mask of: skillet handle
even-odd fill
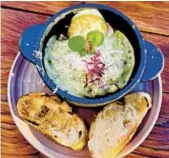
[[[158,48],[150,42],[146,41],[145,42],[145,43],[147,51],[147,57],[145,69],[141,79],[141,82],[151,80],[155,78],[160,74],[163,69],[164,63],[164,57],[162,53],[159,48]]]
[[[36,47],[36,41],[39,34],[42,29],[43,25],[44,24],[36,24],[38,25],[34,25],[27,28],[21,35],[19,43],[19,46],[21,54],[28,60],[34,64],[36,63],[36,59],[34,55],[35,45]]]

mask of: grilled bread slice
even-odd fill
[[[115,158],[119,152],[129,141],[132,137],[136,131],[137,128],[143,119],[148,110],[151,106],[151,99],[150,97],[147,93],[141,92],[137,93],[133,93],[125,96],[123,102],[118,102],[110,103],[109,105],[105,106],[103,110],[99,112],[94,122],[92,123],[89,134],[89,139],[88,146],[94,158]]]
[[[83,121],[78,115],[72,113],[72,109],[71,108],[66,102],[62,101],[58,98],[55,96],[48,96],[44,93],[31,93],[29,94],[24,96],[20,98],[17,104],[18,113],[21,118],[26,122],[37,129],[38,130],[42,133],[50,137],[57,142],[61,144],[71,148],[75,150],[80,150],[85,146],[86,142],[87,130]]]

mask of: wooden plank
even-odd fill
[[[48,16],[40,15],[36,14],[32,14],[25,12],[14,11],[12,10],[6,9],[2,9],[1,15],[2,19],[2,57],[8,56],[12,59],[16,56],[18,49],[18,41],[20,37],[22,32],[28,27],[34,24],[38,24],[43,23],[48,19]],[[4,59],[6,60],[5,57]],[[9,54],[10,52],[10,56]]]
[[[10,114],[8,103],[7,101],[1,101],[1,114]],[[1,119],[1,121],[2,121],[2,120]]]
[[[37,153],[35,154],[31,155],[33,154],[29,155],[25,155],[21,156],[15,155],[3,154],[3,157],[1,158],[48,158],[44,156],[43,157],[41,153]]]
[[[138,147],[134,153],[136,153],[136,154],[148,157],[157,158],[168,158],[169,156],[169,154],[167,150],[158,150],[152,149],[154,148],[140,146],[139,149]]]
[[[26,13],[21,11],[17,11],[6,9],[2,9],[1,16],[2,14],[2,75],[2,100],[3,98],[2,107],[2,117],[1,119],[2,123],[1,127],[2,131],[2,151],[3,157],[10,158],[23,158],[28,157],[39,158],[44,157],[26,141],[20,133],[15,125],[9,112],[7,100],[7,82],[9,71],[11,67],[12,62],[18,51],[18,41],[21,33],[24,29],[33,24],[42,23],[49,17],[47,16],[31,13]],[[155,127],[147,139],[143,143],[140,147],[127,157],[130,158],[156,157],[161,158],[169,158],[169,153],[168,149],[169,145],[168,141],[169,141],[169,109],[168,111],[169,94],[163,92],[163,100],[161,112]],[[169,41],[168,37],[147,33],[143,33],[144,38],[152,42],[158,46],[164,53],[166,61],[165,68],[162,74],[163,82],[163,88],[165,92],[169,92],[169,84],[167,84],[167,81],[169,69],[168,64],[169,66],[169,54],[168,56],[169,48]]]
[[[42,23],[49,17],[47,16],[30,13],[28,13],[6,9],[2,9],[2,59],[2,70],[3,68],[2,75],[3,73],[2,82],[2,86],[5,87],[7,86],[8,75],[13,61],[18,51],[19,50],[18,45],[19,38],[24,29],[34,24]],[[169,72],[169,53],[168,55],[169,49],[169,38],[164,36],[151,34],[149,33],[143,33],[144,39],[150,41],[156,45],[161,49],[164,54],[165,58],[165,65],[164,70],[162,74],[163,88],[164,92],[169,92],[169,84],[167,84],[167,75]],[[4,97],[4,92],[6,91],[5,88],[2,92]],[[13,24],[14,28],[9,24]],[[9,45],[13,45],[10,48]]]
[[[118,10],[124,13],[125,14],[135,22],[135,23],[141,31],[151,32],[160,34],[169,35],[169,2],[89,2],[92,3],[99,3],[113,7]],[[2,2],[1,6],[26,10],[41,13],[52,15],[64,8],[67,7],[71,6],[75,4],[82,3],[80,2]]]

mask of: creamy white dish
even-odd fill
[[[95,31],[93,26],[88,28],[81,32],[83,32],[82,36],[85,42],[83,46],[83,39],[81,43],[79,42],[81,38],[78,35],[81,35],[79,31],[76,35],[76,31],[73,35],[70,35],[70,31],[67,39],[61,40],[55,36],[51,37],[46,46],[45,51],[44,62],[46,71],[50,79],[61,89],[68,92],[70,94],[81,97],[91,97],[100,96],[104,95],[108,93],[112,93],[122,88],[126,85],[130,78],[134,67],[135,62],[134,53],[132,46],[126,36],[121,32],[119,30],[115,31],[106,23],[105,23],[108,29],[105,32],[104,25],[102,30],[97,24]],[[85,9],[85,18],[82,10],[80,14],[83,20],[88,16],[92,15],[87,14]],[[103,25],[104,19],[101,16],[102,20],[100,25]],[[77,41],[70,40],[76,36]],[[89,29],[89,33],[84,33],[88,29]],[[78,20],[79,17],[74,20],[71,24],[76,20]],[[73,26],[68,26],[71,28]],[[84,48],[79,48],[84,46]],[[100,14],[97,18],[99,18]],[[95,15],[92,16],[95,17]]]

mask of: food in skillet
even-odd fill
[[[124,102],[120,102],[118,101],[105,106],[103,110],[99,112],[95,120],[90,127],[89,138],[88,146],[91,153],[94,158],[115,158],[117,155],[131,139],[135,133],[137,129],[147,112],[152,105],[151,104],[151,100],[150,96],[146,93],[142,92],[138,92],[140,93],[135,93],[129,94],[124,97]]]
[[[112,27],[108,24],[98,10],[94,9],[83,9],[73,16],[70,25],[68,29],[67,37],[61,34],[60,37],[52,36],[49,40],[47,44],[45,49],[45,53],[44,62],[46,71],[51,80],[60,88],[64,90],[73,95],[81,97],[91,97],[102,96],[108,93],[112,93],[118,90],[123,88],[128,82],[130,78],[135,64],[134,51],[127,37],[123,33],[118,30],[114,31]]]
[[[19,99],[17,105],[18,113],[21,118],[27,123],[37,129],[37,130],[51,138],[55,141],[61,144],[71,148],[74,150],[80,150],[85,146],[86,142],[87,130],[83,121],[77,114],[72,114],[72,109],[65,101],[61,101],[57,96],[48,96],[44,93],[31,93],[29,94],[24,96]]]

